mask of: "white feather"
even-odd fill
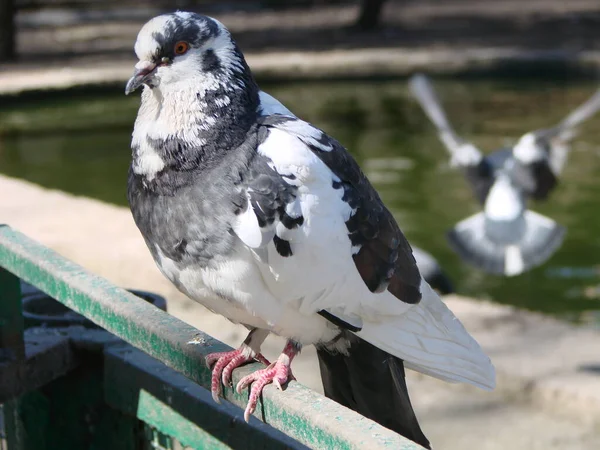
[[[506,247],[505,254],[505,275],[510,276],[518,275],[524,271],[525,267],[521,250],[518,245],[511,245]]]
[[[485,203],[484,209],[486,216],[493,220],[502,221],[510,221],[515,219],[522,214],[525,208],[524,202],[519,193],[512,185],[509,179],[505,176],[501,175],[497,179],[491,188]]]
[[[289,231],[281,224],[276,224],[274,228],[265,229],[261,229],[258,223],[258,220],[252,209],[249,200],[247,210],[237,217],[237,221],[233,225],[233,229],[240,239],[249,247],[256,251],[260,248],[267,242],[271,240],[276,232],[279,237],[290,240]],[[276,114],[293,115],[287,108],[272,96],[263,91],[259,91],[259,110],[266,115]],[[299,202],[294,202],[287,205],[286,211],[290,217],[295,218],[299,217],[301,213]],[[269,256],[262,251],[256,254],[262,260],[267,260]]]
[[[419,102],[425,112],[437,129],[440,139],[445,145],[451,156],[451,165],[459,167],[470,166],[479,164],[483,157],[480,151],[472,144],[465,141],[456,134],[449,121],[438,97],[428,77],[422,74],[415,74],[409,81],[409,87],[412,93]]]
[[[376,346],[403,359],[407,368],[450,382],[465,382],[487,390],[495,388],[495,372],[492,364],[479,345],[470,335],[459,321],[423,279],[421,286],[423,298],[419,304],[411,308],[403,315],[393,320],[388,320],[377,323],[365,322],[359,336]]]
[[[517,143],[513,148],[513,156],[519,161],[524,164],[531,164],[537,161],[547,159],[546,152],[537,145],[536,137],[534,133],[527,133],[521,137]]]
[[[263,244],[273,237],[274,233],[272,230],[262,230],[258,223],[258,219],[253,210],[249,197],[246,210],[237,216],[237,220],[233,225],[233,230],[237,235],[248,247],[256,249],[263,246]]]

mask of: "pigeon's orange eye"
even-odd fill
[[[174,49],[175,54],[180,55],[185,54],[189,49],[189,45],[186,41],[180,41],[175,44]]]

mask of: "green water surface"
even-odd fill
[[[600,306],[600,212],[597,205],[600,194],[600,114],[585,125],[575,142],[560,185],[547,203],[532,205],[532,209],[549,216],[569,228],[563,247],[543,266],[515,278],[493,277],[466,265],[448,248],[444,234],[454,223],[476,212],[478,207],[461,175],[449,167],[446,151],[438,141],[429,122],[407,92],[405,80],[378,82],[323,82],[262,86],[298,115],[325,130],[345,144],[365,170],[411,242],[434,254],[452,278],[458,293],[576,318],[589,319]],[[126,206],[125,192],[131,130],[139,101],[138,95],[126,97],[116,90],[100,93],[68,93],[42,98],[0,99],[0,172],[45,186]],[[512,142],[526,131],[554,124],[591,94],[596,87],[590,83],[566,83],[562,81],[442,81],[436,83],[457,131],[487,152]]]

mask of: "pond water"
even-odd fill
[[[600,306],[600,213],[598,202],[600,195],[600,114],[588,122],[575,142],[560,185],[547,203],[532,205],[532,209],[549,216],[569,228],[563,247],[543,266],[514,278],[491,276],[465,265],[448,247],[444,234],[453,224],[477,211],[478,207],[462,175],[449,167],[447,154],[421,110],[408,94],[405,80],[373,82],[333,82],[266,85],[261,87],[277,97],[298,115],[329,132],[344,144],[361,164],[411,242],[434,254],[452,278],[459,293],[583,320],[592,320]],[[126,206],[125,191],[131,129],[139,101],[136,95],[125,97],[119,89],[95,94],[73,93],[42,98],[0,99],[0,172],[45,186]],[[458,132],[475,143],[485,152],[513,142],[524,132],[553,124],[592,94],[596,86],[591,83],[567,83],[563,81],[486,80],[436,81],[436,87]]]

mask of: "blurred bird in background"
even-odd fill
[[[460,222],[447,235],[451,248],[466,262],[493,274],[512,276],[520,274],[545,262],[562,244],[566,229],[552,219],[529,210],[527,204],[528,199],[545,200],[558,183],[558,179],[565,163],[576,127],[596,113],[600,107],[600,90],[557,125],[553,127],[529,132],[522,136],[512,148],[503,148],[485,156],[471,143],[457,136],[450,124],[433,87],[425,75],[419,74],[411,78],[409,85],[411,91],[437,129],[439,137],[450,153],[452,165],[461,169],[465,175],[477,200],[482,204],[484,210]]]
[[[412,248],[416,263],[422,276],[430,286],[443,295],[450,294],[454,292],[453,284],[449,277],[442,268],[438,261],[431,254],[420,248],[412,246]]]

